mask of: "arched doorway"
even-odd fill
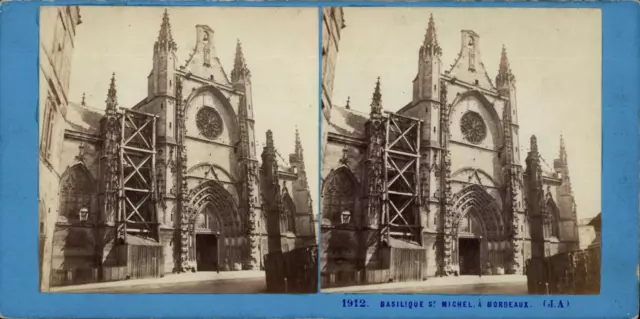
[[[451,264],[456,267],[461,275],[477,275],[493,270],[488,268],[504,267],[507,248],[504,223],[502,215],[496,200],[481,186],[473,184],[464,188],[454,196],[453,210],[454,214],[452,226]]]
[[[243,231],[245,225],[238,212],[237,206],[230,193],[216,181],[206,181],[191,191],[191,208],[194,213],[190,220],[192,232],[189,239],[189,259],[195,262],[197,271],[227,270],[240,270],[245,259],[244,252],[248,241]]]
[[[95,196],[96,184],[91,174],[83,163],[79,163],[68,168],[62,176],[60,181],[58,215],[57,221],[48,221],[57,223],[53,233],[47,236],[54,236],[53,249],[53,259],[52,266],[54,270],[59,269],[92,268],[98,264],[95,244],[96,236],[92,227],[87,227],[98,220],[98,210],[95,203]]]
[[[359,219],[357,215],[356,207],[359,191],[359,185],[355,177],[347,167],[341,166],[330,173],[325,180],[322,187],[322,207],[321,216],[323,232],[321,236],[323,246],[321,250],[326,261],[323,266],[323,270],[333,270],[356,269],[362,264],[361,259],[358,253],[360,240],[356,227]]]
[[[296,209],[293,201],[286,188],[283,194],[283,202],[284,210],[280,220],[280,225],[281,233],[289,233],[296,234]]]

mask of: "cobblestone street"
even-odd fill
[[[436,277],[420,282],[401,282],[371,285],[353,286],[327,289],[323,289],[322,292],[367,293],[420,293],[443,294],[528,294],[526,277],[521,275],[502,275],[500,276],[482,276]]]
[[[171,274],[161,278],[152,278],[100,283],[53,288],[51,292],[78,293],[262,293],[266,292],[266,286],[265,275],[263,271],[238,271],[234,272],[205,272],[178,274]]]

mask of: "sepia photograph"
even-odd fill
[[[470,294],[600,294],[602,130],[601,102],[602,30],[600,9],[468,8],[390,8],[324,7],[322,19],[322,123],[320,217],[320,279],[322,292]]]
[[[147,293],[317,293],[318,283],[317,219],[319,150],[318,83],[319,33],[317,8],[188,7],[44,6],[40,8],[39,78],[40,88],[39,121],[39,234],[40,288],[41,292]]]

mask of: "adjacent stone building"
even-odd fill
[[[326,127],[329,123],[331,114],[332,104],[333,85],[337,63],[341,31],[345,26],[344,13],[342,7],[323,7],[322,22],[322,108],[323,114],[322,123],[322,127]],[[323,130],[322,137],[322,146],[326,145],[327,130]],[[324,152],[324,148],[321,150]]]
[[[591,243],[595,240],[596,236],[595,226],[591,225],[592,218],[583,218],[578,220],[578,229],[579,235],[580,249],[587,249]]]
[[[323,147],[321,217],[321,266],[324,273],[352,269],[405,267],[398,259],[406,251],[422,250],[426,259],[419,262],[425,276],[455,274],[484,274],[522,273],[524,261],[537,251],[550,255],[579,248],[575,203],[571,187],[566,150],[561,136],[558,156],[552,167],[543,168],[535,137],[530,140],[531,151],[524,168],[521,161],[515,77],[510,69],[506,49],[502,50],[497,76],[492,80],[482,62],[479,35],[470,30],[461,30],[460,51],[450,69],[444,69],[434,21],[431,16],[423,42],[417,53],[416,76],[413,80],[413,98],[405,105],[384,105],[387,109],[399,111],[392,113],[383,111],[383,84],[376,82],[369,115],[333,104],[326,117],[329,124],[323,126],[327,139]]]
[[[75,6],[51,7],[44,8],[40,11],[39,76],[39,99],[42,104],[38,111],[39,137],[40,144],[39,151],[39,191],[38,195],[39,219],[39,252],[40,264],[43,270],[40,274],[42,288],[48,289],[49,283],[50,258],[52,246],[53,223],[48,223],[57,216],[59,181],[64,172],[65,168],[58,155],[62,150],[62,139],[65,123],[64,119],[67,113],[69,83],[73,51],[75,46],[76,30],[82,22],[79,7]]]
[[[213,30],[204,24],[195,26],[195,46],[185,64],[176,56],[177,44],[172,35],[169,14],[164,12],[157,41],[150,49],[153,53],[147,91],[136,105],[119,105],[117,99],[117,89],[115,74],[105,86],[107,98],[105,107],[93,107],[80,103],[61,102],[67,110],[58,123],[60,140],[50,153],[58,162],[59,172],[52,178],[41,181],[41,188],[55,192],[43,201],[47,208],[58,212],[54,235],[51,270],[65,273],[79,269],[99,269],[121,266],[114,246],[121,245],[161,247],[162,272],[256,269],[263,267],[263,256],[276,249],[286,251],[315,243],[312,206],[300,138],[296,131],[295,151],[285,161],[281,156],[277,171],[278,194],[262,195],[272,185],[262,177],[255,139],[251,75],[238,40],[233,69],[227,74],[217,56]],[[282,204],[268,216],[263,207],[265,202],[280,200]],[[278,221],[277,233],[267,233],[266,221],[270,218]],[[281,245],[277,247],[268,244],[270,237],[277,237]],[[149,125],[127,119],[137,117],[149,119]],[[127,233],[121,243],[119,235],[123,224]],[[271,154],[276,152],[273,140],[268,136]],[[148,161],[142,154],[153,154]],[[139,187],[126,186],[136,182]]]

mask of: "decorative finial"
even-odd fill
[[[538,151],[537,139],[535,135],[532,135],[530,139],[530,151],[533,153],[537,153]]]
[[[371,108],[371,114],[380,114],[382,113],[381,94],[380,81],[380,77],[378,77],[372,99]]]
[[[347,99],[346,105],[345,107],[346,109],[350,109],[350,95]]]
[[[237,39],[236,50],[234,64],[234,68],[242,68],[246,67],[246,61],[245,61],[242,49],[242,45],[240,39]]]
[[[83,92],[81,104],[82,106],[86,106],[86,100],[85,102],[86,96],[87,95]]]
[[[297,125],[296,124],[295,131],[295,153],[296,155],[298,160],[302,160],[303,156],[303,149],[299,132]]]
[[[75,159],[80,162],[84,161],[85,146],[84,142],[81,142],[78,147],[78,153],[75,158]]]
[[[112,111],[116,112],[115,111],[117,106],[117,94],[115,80],[115,73],[113,73],[111,79],[106,102],[107,106],[106,105],[107,112]]]
[[[559,154],[561,162],[566,164],[567,162],[567,154],[564,139],[562,133],[560,136],[560,154]]]
[[[271,130],[267,130],[266,135],[266,140],[265,144],[268,149],[274,149],[273,134]]]
[[[343,165],[347,165],[348,161],[348,148],[349,147],[345,146],[342,151],[342,156],[339,161],[340,164]]]

